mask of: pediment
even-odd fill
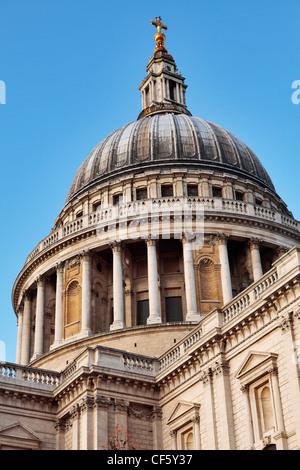
[[[185,417],[190,414],[194,415],[194,414],[198,412],[200,405],[196,403],[194,403],[181,401],[176,404],[176,405],[173,409],[167,421],[167,424],[170,424],[174,422],[179,419],[181,419]]]
[[[265,370],[266,365],[270,365],[275,363],[278,355],[273,353],[269,353],[256,351],[250,351],[236,374],[236,378],[241,379],[244,377],[259,371],[261,369]]]
[[[29,440],[40,441],[40,440],[36,434],[29,430],[21,424],[19,423],[15,423],[11,425],[0,429],[0,438],[3,437],[18,438],[16,439]]]

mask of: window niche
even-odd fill
[[[64,337],[67,338],[77,334],[80,332],[81,316],[81,305],[82,297],[81,286],[77,280],[72,280],[67,287],[64,295],[65,299],[64,324]]]
[[[257,450],[264,449],[267,444],[282,450],[286,449],[286,435],[284,426],[282,409],[278,379],[277,358],[277,354],[258,352],[250,352],[239,371],[237,377],[241,385],[241,390],[244,396],[244,402],[246,421],[246,427],[248,435],[248,443],[247,448]]]
[[[200,433],[200,404],[181,401],[176,404],[167,421],[167,425],[168,425],[172,442],[172,450],[201,450]]]

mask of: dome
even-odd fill
[[[215,124],[196,117],[181,113],[176,114],[168,113],[144,117],[128,124],[113,132],[95,147],[80,167],[76,174],[67,196],[66,203],[82,191],[93,185],[122,173],[153,168],[157,169],[161,166],[175,168],[182,166],[200,169],[210,169],[215,171],[237,175],[245,179],[254,180],[259,185],[274,191],[274,187],[268,174],[254,153],[240,140],[230,132]]]

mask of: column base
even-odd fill
[[[50,351],[57,348],[63,344],[64,344],[64,340],[56,340],[52,345],[51,344],[49,349]]]
[[[120,321],[114,321],[116,322],[112,322],[114,323],[110,325],[110,331],[112,331],[126,328],[126,326],[124,322]]]
[[[43,354],[44,353],[34,353],[31,358],[30,361],[30,362],[37,359],[37,358]]]
[[[147,320],[147,324],[157,324],[162,323],[162,320],[160,316],[149,316]]]
[[[92,331],[89,329],[84,329],[77,335],[80,337],[87,337],[92,335]]]
[[[186,321],[196,321],[196,322],[201,320],[202,317],[200,313],[196,312],[191,312],[186,315]]]

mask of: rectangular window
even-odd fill
[[[148,316],[149,316],[149,300],[142,300],[137,302],[137,325],[146,325]]]
[[[164,185],[166,186],[162,186],[161,189],[162,197],[168,197],[173,196],[173,186],[171,185]]]
[[[198,186],[196,185],[189,185],[188,184],[187,189],[188,196],[198,196]]]
[[[178,296],[179,297],[169,297],[165,298],[166,318],[166,322],[172,322],[181,321],[183,320],[182,307],[182,298]]]
[[[113,196],[113,204],[115,205],[122,204],[123,202],[123,196],[120,192],[120,194],[117,194]]]
[[[235,196],[236,200],[241,201],[245,200],[244,199],[244,194],[241,192],[236,191],[235,194]]]
[[[150,104],[150,95],[149,88],[148,86],[145,90],[145,104],[147,108]]]
[[[96,211],[101,209],[101,202],[96,202],[98,203],[94,203],[92,207],[94,212],[96,212]]]
[[[170,81],[169,84],[169,88],[170,100],[176,101],[174,100],[176,100],[176,83],[172,81]]]
[[[219,187],[213,187],[212,190],[213,193],[213,197],[220,198],[222,198],[222,189]]]
[[[136,199],[139,200],[147,199],[147,188],[141,188],[136,190]]]

